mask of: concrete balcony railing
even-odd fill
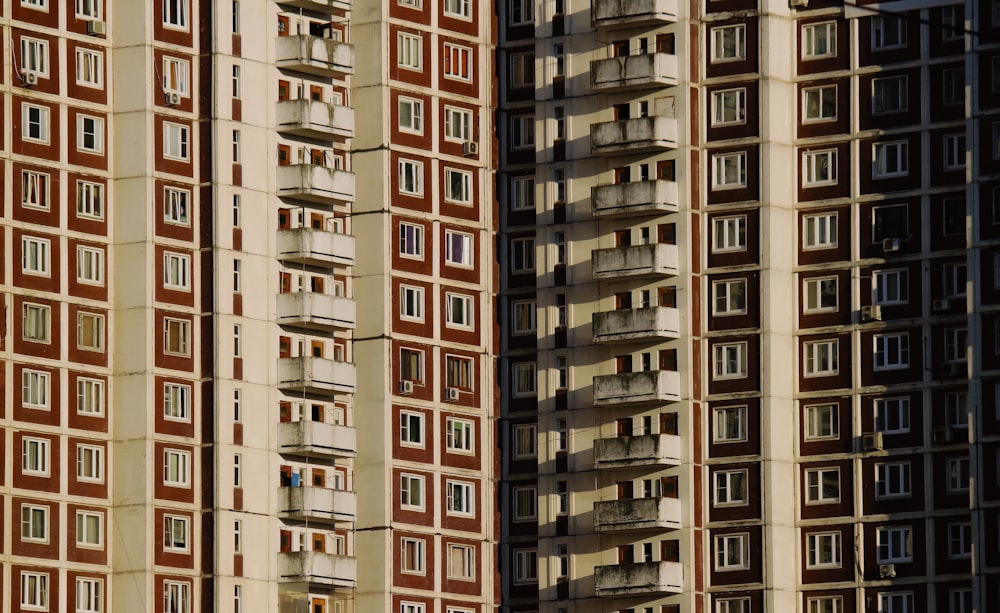
[[[680,318],[678,309],[659,306],[634,309],[623,309],[594,313],[592,320],[592,334],[594,343],[610,343],[644,339],[675,339],[680,337]]]
[[[681,440],[679,436],[664,434],[651,434],[653,435],[623,436],[596,440],[594,449],[595,467],[599,469],[644,466],[675,466],[681,464]]]
[[[354,264],[356,251],[355,238],[351,235],[304,227],[288,230],[279,230],[277,237],[277,249],[278,259],[288,262],[318,267],[349,266]]]
[[[324,37],[300,34],[296,35],[278,37],[276,45],[276,67],[327,78],[340,77],[354,73],[354,49],[352,45]]]
[[[303,420],[299,421],[278,423],[278,451],[283,454],[334,459],[352,458],[357,456],[357,436],[355,428],[316,421]]]
[[[276,117],[278,131],[285,134],[321,140],[338,141],[353,137],[355,129],[355,113],[352,107],[329,104],[321,101],[305,99],[279,101]]]
[[[356,325],[356,302],[352,299],[326,294],[308,292],[280,293],[277,298],[277,320],[278,324],[310,329],[328,331],[354,329]]]
[[[614,565],[595,567],[595,584],[597,596],[619,596],[665,594],[674,594],[681,593],[683,586],[683,566],[677,562],[647,562],[645,563],[625,563]]]
[[[632,27],[672,23],[677,22],[678,6],[677,0],[593,0],[592,7],[592,22],[595,27]]]
[[[592,274],[595,279],[610,279],[624,277],[661,276],[676,275],[679,269],[679,251],[676,245],[661,243],[646,244],[593,250],[592,255]]]
[[[662,370],[594,376],[593,380],[594,396],[594,406],[602,406],[678,402],[681,398],[681,384],[679,372]]]
[[[625,154],[661,151],[677,148],[678,139],[678,126],[677,119],[657,116],[646,116],[637,118],[591,124],[590,132],[592,152],[596,154]]]
[[[330,523],[349,522],[356,520],[357,510],[357,497],[356,492],[318,487],[307,487],[283,487],[278,489],[279,511],[282,518],[301,521],[313,521]]]
[[[591,61],[590,68],[591,87],[593,91],[606,92],[624,91],[673,86],[678,83],[678,65],[677,56],[664,53],[647,53],[643,54],[617,57]]]
[[[596,217],[623,217],[678,212],[678,187],[675,181],[657,180],[639,181],[593,187],[591,191],[592,203],[592,214]]]
[[[314,164],[294,164],[296,165],[278,166],[277,171],[277,196],[327,205],[345,204],[355,200],[355,173]]]
[[[675,498],[659,497],[594,502],[594,525],[597,532],[658,529],[665,530],[672,530],[681,528],[682,512],[681,500]]]
[[[328,395],[333,394],[350,394],[355,392],[357,379],[356,366],[352,363],[342,362],[316,357],[296,357],[292,358],[278,358],[278,387],[283,390],[304,393]]]
[[[323,552],[300,551],[298,552],[282,552],[278,554],[278,573],[281,579],[287,581],[303,582],[326,586],[352,588],[356,586],[357,578],[357,567],[356,558],[331,554]]]
[[[282,0],[282,3],[299,8],[329,15],[346,13],[352,10],[351,2],[347,0]]]

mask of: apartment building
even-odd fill
[[[1000,3],[892,2],[859,6],[823,2],[665,1],[499,2],[501,267],[501,536],[502,600],[508,611],[673,613],[986,611],[998,597],[998,542],[997,278],[1000,231]]]

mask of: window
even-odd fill
[[[169,420],[187,422],[191,420],[191,386],[174,383],[164,383],[163,414],[165,419]]]
[[[416,259],[423,259],[424,228],[420,225],[405,223],[400,223],[400,241],[399,252],[402,257]]]
[[[906,433],[910,431],[909,398],[879,398],[874,400],[875,426],[876,431],[888,434]]]
[[[447,554],[448,572],[449,579],[471,580],[475,579],[475,548],[467,545],[448,544]]]
[[[21,242],[22,270],[24,274],[36,276],[49,276],[50,272],[50,240],[46,239],[24,236]]]
[[[715,600],[716,607],[714,613],[750,613],[750,598],[746,597],[740,598],[728,598]]]
[[[49,373],[40,371],[32,370],[26,368],[22,372],[22,404],[25,408],[48,409],[49,405],[49,395],[50,377]]]
[[[908,110],[908,80],[906,75],[872,79],[872,114],[878,114],[902,112]]]
[[[840,470],[836,467],[805,470],[805,478],[806,500],[807,504],[828,504],[840,501]]]
[[[456,388],[460,390],[470,391],[473,389],[474,377],[474,364],[473,359],[465,357],[447,355],[445,359],[445,372],[446,386],[450,388]]]
[[[533,0],[513,0],[510,4],[510,25],[522,25],[534,23],[534,17],[533,12],[534,8],[534,4]]]
[[[973,613],[973,597],[971,589],[951,589],[948,593],[949,606],[948,613]]]
[[[190,481],[190,453],[182,451],[168,449],[164,451],[164,468],[163,477],[164,485],[175,487],[185,488],[189,487]]]
[[[874,145],[874,169],[873,178],[877,179],[904,176],[908,174],[908,141],[897,141],[888,143],[878,143]]]
[[[20,575],[21,587],[21,606],[34,609],[45,610],[47,611],[49,607],[48,591],[49,575],[46,573],[41,573],[21,571]]]
[[[446,16],[457,17],[465,19],[471,19],[471,4],[470,0],[444,0],[443,5],[444,9],[444,13]]]
[[[964,134],[948,134],[943,137],[944,155],[944,170],[951,171],[964,169],[966,164],[966,143]]]
[[[535,78],[534,69],[535,58],[533,53],[517,53],[509,55],[510,63],[509,69],[510,77],[510,86],[514,88],[533,87]]]
[[[907,43],[907,35],[906,20],[900,16],[892,15],[878,15],[871,18],[872,38],[872,50],[884,50],[896,48],[905,47]]]
[[[401,507],[405,509],[420,510],[424,510],[424,477],[419,475],[415,475],[403,473],[400,478],[401,498]]]
[[[747,440],[746,422],[747,418],[747,406],[734,406],[732,407],[721,407],[713,409],[714,419],[713,442],[720,443],[742,442]]]
[[[807,533],[807,568],[839,568],[841,564],[841,532],[826,532],[822,533]]]
[[[805,311],[808,313],[836,311],[838,308],[838,277],[828,277],[826,278],[812,278],[804,280],[804,301]]]
[[[163,0],[162,10],[164,15],[162,17],[164,26],[169,28],[187,30],[188,28],[188,19],[187,4],[188,0]]]
[[[889,334],[880,334],[874,336],[875,351],[874,367],[876,371],[909,368],[909,343],[908,332]]]
[[[747,490],[747,483],[748,471],[744,470],[729,470],[725,471],[719,470],[714,473],[714,505],[719,506],[725,506],[746,505],[748,501]]]
[[[968,429],[969,423],[968,394],[963,391],[951,391],[945,393],[945,410],[947,423],[951,428]]]
[[[422,603],[414,603],[410,602],[402,601],[400,605],[400,613],[425,613],[425,605]],[[400,3],[402,3],[410,0],[400,0]]]
[[[712,105],[713,109],[712,124],[716,126],[745,123],[746,118],[746,88],[733,89],[712,92]]]
[[[802,152],[803,174],[803,185],[807,187],[837,184],[837,149],[828,149],[818,151],[806,151]]]
[[[174,253],[170,251],[163,251],[163,286],[168,289],[177,290],[186,292],[191,290],[191,257],[181,253]]]
[[[25,437],[22,440],[22,463],[21,472],[24,474],[38,476],[49,476],[50,441],[48,439]]]
[[[749,533],[731,534],[719,535],[715,537],[715,570],[720,571],[742,570],[749,568]]]
[[[190,193],[189,191],[168,187],[164,187],[164,220],[166,224],[188,226],[189,224],[188,208]]]
[[[446,264],[464,267],[473,267],[473,235],[456,231],[446,230],[445,235],[445,260]]]
[[[913,592],[894,592],[892,593],[878,593],[878,613],[914,613]]]
[[[163,57],[163,91],[166,93],[175,93],[186,98],[189,92],[190,72],[190,62],[179,58]]]
[[[413,321],[423,321],[424,289],[419,287],[400,285],[400,318]]]
[[[965,207],[965,202],[963,198],[949,198],[942,201],[942,230],[945,235],[964,235],[966,218]]]
[[[103,609],[103,580],[94,578],[77,577],[75,583],[75,591],[76,595],[75,602],[75,611],[78,613],[100,613]]]
[[[747,219],[745,215],[730,217],[713,217],[713,252],[744,251],[747,245]]]
[[[807,599],[807,608],[806,613],[843,613],[843,597],[839,596],[826,596],[822,597],[811,597]]]
[[[47,10],[48,4],[48,0],[21,0],[20,5],[38,10]]]
[[[963,39],[964,34],[964,7],[958,6],[945,6],[941,8],[941,35],[942,41],[949,42]]]
[[[21,540],[48,543],[48,523],[49,507],[24,504],[21,507]]]
[[[894,463],[879,463],[875,465],[876,477],[876,497],[881,498],[910,496],[911,484],[910,478],[911,470],[909,462],[896,462]]]
[[[742,60],[746,58],[746,26],[742,24],[712,28],[712,40],[711,45],[712,63],[716,63]]]
[[[947,297],[952,298],[964,297],[966,295],[967,273],[967,266],[965,262],[959,263],[945,263],[942,268],[944,277],[944,292]]]
[[[713,347],[714,361],[714,379],[742,378],[747,376],[746,356],[749,346],[745,343],[736,343],[718,344]]]
[[[965,559],[971,557],[972,543],[972,535],[971,524],[966,522],[948,524],[948,554],[950,559]]]
[[[50,336],[50,307],[46,306],[29,303],[24,303],[22,314],[22,338],[26,341],[33,342],[48,343]]]
[[[76,474],[78,480],[87,482],[100,483],[104,483],[104,447],[93,445],[78,444],[76,456]]]
[[[839,355],[839,339],[805,342],[804,346],[805,354],[805,376],[823,376],[836,375],[839,371],[838,359]]]
[[[85,115],[77,115],[77,150],[97,154],[103,153],[104,147],[104,119]]]
[[[21,62],[20,69],[22,74],[33,74],[42,77],[49,77],[49,71],[48,63],[49,53],[49,49],[47,41],[22,36],[20,40],[21,58]]]
[[[34,171],[24,170],[22,173],[22,188],[21,205],[25,207],[32,208],[49,209],[50,175]]]
[[[470,110],[447,106],[444,107],[445,134],[445,140],[453,142],[463,142],[472,140],[472,113]]]
[[[512,334],[533,334],[536,330],[536,316],[537,304],[535,300],[524,300],[512,302]]]
[[[945,362],[965,363],[967,359],[967,355],[968,337],[967,328],[948,328],[944,330],[945,350]]]
[[[824,404],[820,405],[805,406],[806,425],[805,432],[805,440],[835,439],[839,437],[839,407],[835,404]]]
[[[474,423],[470,420],[449,417],[446,421],[446,447],[449,452],[470,453],[474,452]]]
[[[804,25],[802,29],[802,58],[808,60],[835,56],[837,52],[836,46],[837,30],[837,22],[824,22]]]
[[[79,180],[76,182],[76,211],[78,216],[96,219],[103,219],[104,215],[104,185],[102,184]]]
[[[423,163],[410,160],[399,160],[398,164],[399,192],[405,194],[419,196],[423,194],[422,184],[423,174]]]
[[[185,162],[189,161],[189,129],[187,126],[170,122],[163,122],[163,154],[166,158]]]
[[[534,210],[535,206],[534,197],[535,180],[534,177],[516,177],[511,179],[510,207],[512,211],[525,210]]]
[[[424,355],[422,351],[409,349],[400,349],[400,375],[403,380],[416,382],[422,384],[423,380],[423,363]]]
[[[169,551],[188,551],[188,525],[189,521],[187,517],[170,515],[164,515],[163,520],[163,549]]]
[[[873,303],[879,305],[907,304],[908,300],[908,271],[903,269],[877,271],[873,272]]]
[[[712,282],[713,304],[713,314],[717,316],[727,316],[747,313],[746,302],[746,279],[727,279],[725,280]]]
[[[969,488],[970,466],[968,457],[960,457],[958,458],[948,458],[946,463],[947,481],[947,491],[950,493],[958,493],[967,492]]]
[[[104,413],[104,382],[100,380],[83,377],[82,376],[77,378],[77,413],[95,416],[102,416]]]
[[[446,324],[450,327],[469,329],[473,329],[474,325],[473,298],[474,297],[447,292],[445,297],[446,305]]]
[[[103,0],[76,0],[76,16],[79,18],[101,21],[103,13]]]
[[[537,581],[537,550],[532,549],[528,550],[522,549],[513,551],[514,565],[514,584],[531,583]]]
[[[964,104],[965,94],[964,70],[960,68],[953,68],[951,69],[943,69],[941,73],[942,77],[942,102],[944,106],[959,106]]]
[[[512,149],[528,149],[534,147],[534,117],[531,115],[510,116],[511,136],[510,145]]]
[[[742,188],[747,186],[747,163],[746,152],[738,152],[712,155],[713,177],[713,189],[720,190]]]
[[[185,582],[181,582],[166,580],[163,582],[164,588],[164,613],[191,613],[190,602],[190,584]]]
[[[103,351],[104,345],[104,316],[90,313],[79,312],[77,316],[77,348],[82,350],[93,351]]]
[[[876,529],[877,560],[880,564],[887,563],[903,563],[912,561],[912,529],[908,526],[900,527],[881,527]]]
[[[512,489],[512,494],[514,506],[514,522],[531,521],[537,519],[537,491],[535,487],[516,487]]]
[[[76,278],[79,283],[99,286],[103,285],[104,261],[104,251],[101,249],[82,246],[78,245],[76,251],[77,263]]]
[[[475,515],[474,484],[466,482],[447,480],[445,485],[446,495],[446,509],[449,514],[471,516]]]
[[[49,144],[49,110],[47,107],[37,106],[26,103],[22,103],[22,140],[31,141],[45,144]]]
[[[515,396],[528,396],[536,394],[536,362],[521,362],[513,365],[512,370],[512,382],[513,392]]]
[[[837,119],[837,85],[832,85],[806,88],[803,89],[803,122],[808,123],[832,121]]]
[[[103,536],[102,532],[103,524],[103,514],[94,512],[77,510],[76,515],[76,545],[84,547],[93,547],[100,548],[103,544]]]
[[[445,78],[467,81],[471,81],[472,69],[472,49],[462,46],[446,43],[445,42],[443,52],[443,60],[444,64],[442,73]]]
[[[424,415],[421,413],[402,411],[400,414],[400,441],[403,446],[420,447],[424,447]]]
[[[510,241],[510,260],[511,272],[517,274],[535,270],[535,239],[531,238],[515,238]]]
[[[513,427],[513,434],[514,450],[513,455],[514,459],[522,459],[536,457],[537,453],[536,446],[537,429],[535,425],[518,425]]]
[[[400,131],[421,134],[423,131],[423,104],[421,100],[413,99],[400,96],[398,100],[398,126]]]
[[[445,180],[445,200],[461,204],[471,204],[472,200],[472,173],[449,168],[445,168],[444,172]]]

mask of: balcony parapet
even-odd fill
[[[681,390],[680,373],[675,371],[657,370],[594,376],[593,381],[595,406],[610,406],[678,402],[681,398]]]

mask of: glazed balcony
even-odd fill
[[[277,196],[326,205],[346,204],[355,200],[355,177],[354,173],[314,164],[296,164],[277,167]]]
[[[277,251],[279,260],[305,265],[321,267],[348,266],[355,264],[355,238],[351,235],[335,233],[329,231],[305,227],[288,230],[279,230],[277,238]]]
[[[595,440],[595,467],[599,469],[645,466],[675,466],[681,464],[681,440],[679,436],[664,434],[651,434],[653,435],[622,436]]]
[[[278,37],[276,45],[276,64],[278,68],[309,74],[325,78],[341,78],[354,72],[354,49],[352,45],[324,37],[302,34]]]
[[[602,28],[652,26],[673,23],[677,22],[678,6],[677,0],[593,0],[592,7],[592,22],[595,27]]]
[[[356,558],[331,554],[323,552],[301,551],[297,552],[282,552],[278,554],[278,573],[282,580],[300,582],[326,586],[352,588],[356,586],[357,578],[357,567]]]
[[[278,358],[278,387],[283,390],[302,393],[328,395],[333,394],[349,394],[355,392],[357,375],[355,364],[316,357],[295,357],[291,358]]]
[[[299,8],[329,15],[339,15],[351,11],[351,2],[343,0],[282,0],[282,3]]]
[[[596,532],[609,532],[635,530],[673,530],[681,528],[682,508],[680,499],[675,498],[659,497],[594,502],[594,523]]]
[[[598,92],[617,92],[673,86],[678,83],[678,66],[677,55],[663,53],[647,53],[643,54],[617,57],[592,61],[590,67],[591,89]]]
[[[611,279],[629,277],[660,276],[677,275],[679,268],[679,248],[675,245],[660,242],[640,245],[619,247],[593,250],[592,255],[592,274],[595,279]]]
[[[355,115],[353,107],[329,104],[321,101],[305,99],[279,101],[276,118],[278,131],[284,134],[329,141],[341,141],[354,136],[355,126]]]
[[[594,313],[592,320],[592,334],[594,343],[611,343],[647,339],[679,339],[680,318],[678,309],[674,308],[656,306],[633,309],[620,309],[611,311]]]
[[[596,154],[628,154],[664,151],[677,148],[678,126],[677,119],[657,116],[643,117],[591,124],[590,132],[592,152]]]
[[[683,585],[683,568],[680,562],[662,562],[628,563],[595,567],[595,584],[597,596],[618,596],[672,594],[682,593]]]
[[[354,329],[356,325],[356,302],[350,299],[333,295],[308,292],[280,293],[277,298],[277,320],[279,324],[314,330],[330,331]]]
[[[594,406],[610,406],[676,402],[681,399],[681,385],[679,372],[663,370],[648,371],[595,376],[593,380]]]
[[[357,497],[356,492],[318,487],[305,486],[307,487],[283,487],[278,489],[279,510],[281,519],[301,521],[333,523],[353,522],[356,518],[357,510]]]
[[[641,215],[652,215],[666,213],[674,213],[678,211],[678,187],[675,182],[659,179],[598,186],[592,188],[592,214],[596,217],[625,217]]]
[[[357,456],[357,437],[355,428],[346,426],[316,421],[302,420],[291,422],[280,422],[278,428],[278,451],[283,454],[324,458],[329,460],[352,458]]]

